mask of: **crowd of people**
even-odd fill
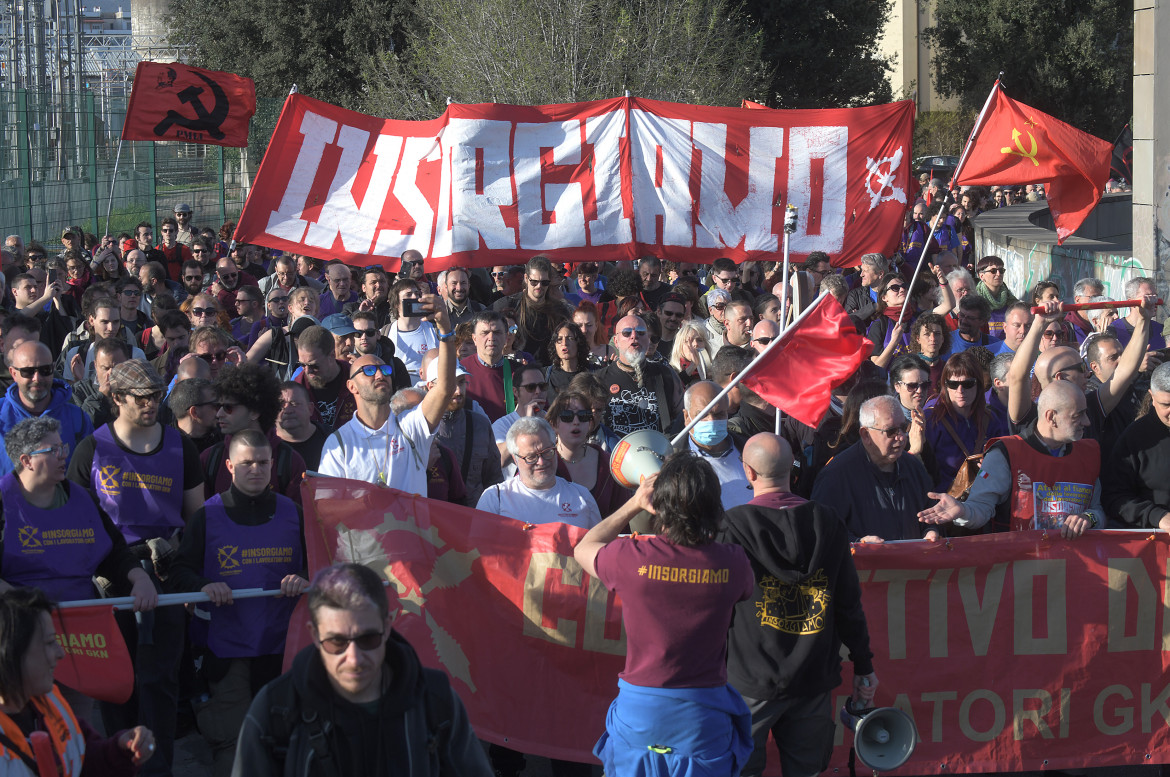
[[[136,693],[126,705],[99,704],[106,731],[149,729],[152,757],[143,757],[141,732],[119,740],[146,774],[170,774],[180,720],[188,707],[214,754],[215,776],[279,771],[238,733],[282,724],[251,701],[278,676],[292,602],[309,590],[316,642],[300,671],[310,686],[425,732],[431,722],[377,707],[389,690],[370,678],[383,663],[409,675],[411,698],[439,695],[460,736],[456,748],[474,773],[481,766],[456,697],[425,679],[409,646],[392,632],[384,594],[350,568],[309,587],[299,486],[306,473],[363,480],[531,523],[562,522],[590,530],[576,554],[583,567],[623,595],[631,647],[619,697],[623,711],[650,721],[662,708],[637,689],[735,687],[742,697],[672,694],[670,704],[717,708],[751,728],[729,732],[733,768],[760,774],[767,731],[775,733],[787,769],[814,768],[827,753],[828,696],[841,677],[835,642],[849,646],[859,700],[872,699],[876,683],[849,545],[1042,527],[1072,538],[1110,525],[1170,530],[1170,493],[1157,468],[1170,459],[1170,371],[1151,278],[1129,277],[1121,297],[1141,304],[1066,313],[1061,302],[1110,302],[1100,279],[1010,289],[1001,257],[976,255],[971,217],[1017,193],[971,189],[950,203],[938,181],[929,180],[909,210],[896,255],[866,254],[855,271],[816,251],[793,267],[786,293],[779,262],[718,259],[708,266],[647,256],[637,261],[561,263],[536,255],[525,264],[427,273],[422,255],[408,250],[397,273],[229,243],[234,225],[200,230],[185,203],[162,221],[157,245],[151,223],[101,241],[73,226],[62,231],[60,252],[9,235],[2,253],[0,519],[5,527],[0,592],[31,585],[60,600],[129,594],[136,610],[118,615],[135,663]],[[872,346],[871,356],[833,392],[826,416],[813,428],[780,413],[744,384],[722,392],[821,293],[832,294]],[[632,494],[613,479],[609,454],[622,436],[650,428],[672,437],[697,419],[656,481]],[[333,740],[337,773],[374,774],[401,758],[392,745],[370,745],[362,716]],[[643,564],[723,570],[718,593],[672,600],[630,570]],[[837,621],[811,643],[799,640],[804,611],[783,612],[786,586],[806,585],[813,568]],[[642,757],[626,718],[608,729],[597,754],[619,774]],[[641,510],[656,515],[661,543],[629,542],[618,536]],[[156,606],[158,592],[200,592],[211,602],[192,611]],[[500,776],[522,773],[524,755],[493,745],[490,766]],[[771,531],[816,551],[817,557],[777,558]],[[98,719],[94,701],[62,687],[78,720]],[[233,601],[232,590],[247,587],[280,588],[280,599]],[[31,547],[45,532],[73,532],[82,542]],[[556,775],[589,774],[588,765],[557,761]],[[707,723],[693,734],[695,747],[711,747]]]

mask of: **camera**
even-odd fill
[[[404,299],[401,303],[401,317],[424,317],[431,312],[426,310],[422,301],[415,299]]]

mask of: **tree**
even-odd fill
[[[300,92],[344,107],[358,108],[364,100],[362,66],[374,53],[402,46],[403,4],[397,0],[300,0],[292,3],[274,0],[172,0],[170,10],[171,42],[190,52],[188,63],[238,73],[254,79],[259,97],[283,97],[295,82]]]
[[[1111,141],[1132,115],[1133,6],[1129,0],[936,0],[936,25],[923,33],[936,52],[932,60],[940,93],[959,98],[965,108],[981,108],[1000,70],[1008,95],[1097,136]]]
[[[757,87],[768,75],[759,55],[760,34],[750,32],[734,4],[728,0],[582,0],[570,3],[547,0],[416,0],[405,47],[384,51],[366,64],[367,112],[400,119],[434,118],[443,111],[447,98],[462,103],[548,104],[614,98],[628,90],[637,97],[713,105],[738,105],[744,97],[758,97]]]
[[[773,74],[767,85],[768,106],[778,108],[836,108],[888,102],[894,98],[887,76],[891,66],[878,55],[878,39],[890,15],[891,0],[747,0],[745,10],[755,27],[763,32],[762,55]]]

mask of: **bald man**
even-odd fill
[[[653,429],[671,436],[682,428],[683,392],[678,372],[666,364],[648,360],[650,340],[645,321],[636,315],[627,315],[618,321],[614,328],[613,341],[619,355],[596,374],[609,397],[609,402],[605,412],[605,424],[620,436],[644,429]]]
[[[929,493],[929,498],[939,500],[937,504],[919,513],[919,520],[928,524],[953,523],[961,528],[978,529],[990,523],[992,531],[1040,529],[1059,529],[1063,538],[1079,538],[1088,528],[1105,528],[1106,520],[1102,507],[1100,482],[1101,450],[1096,441],[1082,438],[1089,424],[1085,394],[1073,381],[1053,380],[1043,389],[1037,402],[1037,419],[1034,427],[1020,434],[995,440],[983,459],[981,469],[965,502],[960,503],[947,494]]]
[[[725,510],[745,503],[752,499],[753,494],[743,473],[740,455],[728,430],[729,403],[727,397],[723,395],[714,406],[690,431],[687,440],[678,444],[675,450],[687,450],[707,461],[715,469],[721,484],[722,504]],[[718,384],[708,381],[700,381],[691,385],[684,394],[684,424],[689,424],[722,390]]]
[[[7,434],[17,423],[32,417],[52,417],[61,423],[60,434],[62,441],[68,445],[70,458],[78,442],[93,433],[94,429],[91,419],[81,408],[71,402],[72,393],[68,384],[53,377],[53,361],[50,349],[38,340],[29,339],[12,347],[8,354],[9,373],[13,381],[0,403],[0,438]],[[13,471],[13,464],[5,451],[0,450],[0,476]]]
[[[767,347],[779,334],[779,327],[776,322],[766,319],[762,319],[752,328],[750,346],[759,353],[762,353]]]
[[[728,682],[740,692],[752,713],[753,753],[742,772],[745,777],[758,777],[765,769],[767,735],[771,732],[779,748],[782,775],[814,775],[826,769],[835,729],[830,693],[841,683],[841,643],[848,647],[853,669],[853,693],[863,707],[869,707],[877,687],[857,572],[851,555],[848,531],[833,509],[803,499],[788,490],[794,454],[784,437],[760,432],[744,444],[742,469],[755,494],[749,503],[727,510],[717,541],[741,545],[749,557],[756,581],[752,598],[738,603],[728,637]]]
[[[1031,373],[1034,365],[1034,373],[1042,389],[1055,381],[1070,382],[1084,393],[1087,389],[1089,372],[1078,350],[1065,346],[1054,347],[1040,354],[1040,341],[1048,325],[1063,318],[1060,302],[1047,302],[1043,313],[1039,314],[1018,348],[1007,375],[1008,395],[1008,415],[1014,429],[1022,432],[1037,424],[1037,405],[1031,401]],[[1140,373],[1150,333],[1149,324],[1157,302],[1156,295],[1146,295],[1139,309],[1141,313],[1131,339],[1122,353],[1112,377],[1095,390],[1088,391],[1086,399],[1088,426],[1085,436],[1100,442],[1102,453],[1108,458],[1114,443],[1124,429],[1109,423],[1109,417],[1119,405]]]

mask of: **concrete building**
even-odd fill
[[[889,78],[895,99],[914,98],[919,111],[938,111],[953,110],[958,107],[958,101],[952,98],[945,98],[937,93],[931,61],[932,51],[921,38],[920,32],[934,24],[934,12],[933,3],[916,0],[892,0],[889,20],[879,39],[878,45],[880,55],[890,60],[893,66]]]

